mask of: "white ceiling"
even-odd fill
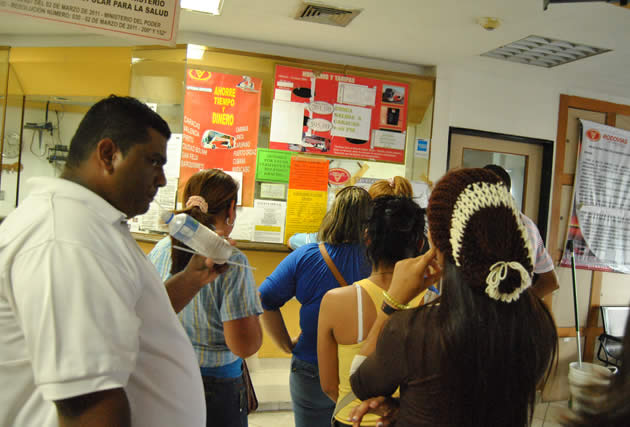
[[[547,11],[542,10],[543,0],[325,0],[326,4],[346,8],[361,8],[363,12],[345,28],[297,21],[293,19],[302,0],[224,0],[223,14],[217,17],[182,11],[179,29],[180,33],[201,33],[209,36],[239,39],[297,48],[303,48],[419,65],[465,64],[471,59],[486,61],[498,61],[490,58],[477,58],[481,53],[533,34],[611,49],[611,52],[547,70],[553,76],[563,73],[630,83],[630,9],[599,2],[551,5]],[[85,36],[84,30],[56,23],[0,13],[0,44],[12,44],[21,37],[28,38],[33,43],[45,46],[46,36],[75,34]],[[493,16],[501,19],[501,26],[493,31],[485,31],[476,22],[478,17]],[[119,44],[118,40],[112,39],[112,44]],[[295,56],[295,49],[291,49],[291,56]]]

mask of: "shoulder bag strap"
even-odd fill
[[[319,244],[319,249],[322,256],[327,265],[334,276],[340,285],[341,286],[347,286],[347,283],[341,274],[338,270],[327,251],[323,242]]]
[[[331,420],[331,425],[334,425],[335,419],[334,417],[344,408],[349,405],[356,399],[357,399],[356,395],[351,391],[338,401],[333,412],[333,414]]]

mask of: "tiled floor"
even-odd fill
[[[292,410],[289,388],[290,358],[266,358],[264,359],[248,359],[247,362],[249,368],[252,381],[259,403],[259,411],[265,411]]]
[[[249,427],[294,427],[293,411],[270,411],[258,412],[258,411],[248,416],[248,423]]]
[[[271,426],[294,427],[294,423],[289,390],[289,381],[290,359],[255,359],[248,361],[254,386],[259,402],[259,410],[248,417],[249,427],[266,427]],[[532,427],[560,427],[561,425],[558,421],[561,413],[568,410],[566,401],[548,403],[540,402],[536,404]]]

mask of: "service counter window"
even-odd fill
[[[419,183],[428,176],[430,135],[434,86],[434,78],[226,50],[188,44],[173,48],[148,47],[100,48],[14,48],[0,51],[0,87],[6,88],[2,98],[3,140],[3,169],[0,185],[0,217],[6,216],[29,193],[24,181],[33,176],[58,176],[63,167],[70,141],[81,118],[95,101],[112,93],[133,96],[146,103],[166,120],[173,133],[169,146],[166,174],[169,182],[159,193],[149,212],[130,222],[137,238],[152,241],[159,239],[165,231],[158,214],[160,208],[174,209],[187,178],[202,168],[222,168],[241,183],[240,203],[235,237],[244,248],[282,251],[289,232],[314,231],[336,191],[349,183],[368,187],[375,180],[400,175]]]

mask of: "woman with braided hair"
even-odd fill
[[[398,410],[392,400],[382,398],[362,404],[353,414],[355,426],[368,408],[377,406],[388,411],[387,423],[395,413],[397,426],[528,426],[533,414],[536,388],[549,374],[557,349],[557,333],[552,317],[542,302],[531,291],[533,256],[528,237],[512,198],[499,178],[491,172],[483,169],[461,169],[447,173],[433,188],[427,211],[432,248],[425,255],[400,261],[396,264],[387,299],[360,354],[369,355],[351,377],[352,389],[360,400],[391,395],[398,386],[401,390]],[[407,303],[442,275],[442,295],[434,302],[418,308],[408,308]]]

